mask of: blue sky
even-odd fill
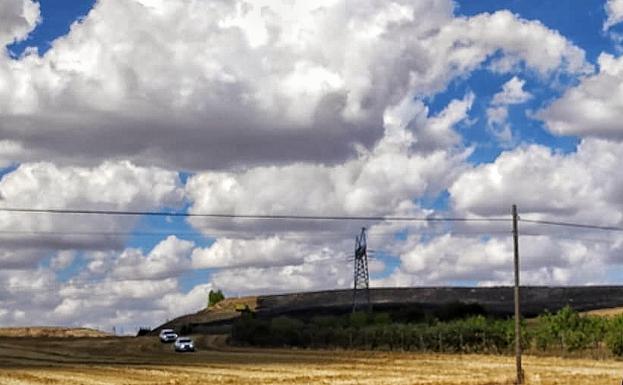
[[[26,47],[32,46],[36,47],[41,55],[50,49],[53,40],[68,33],[71,25],[85,16],[92,8],[95,2],[94,0],[81,0],[77,1],[65,0],[43,0],[39,2],[42,16],[42,21],[30,35],[27,40],[9,46],[10,51],[15,55],[19,56],[23,52]]]
[[[623,61],[619,62],[623,15],[607,14],[604,0],[518,0],[440,1],[423,8],[408,0],[395,7],[388,1],[363,0],[358,12],[345,13],[337,0],[319,13],[311,1],[265,3],[270,13],[248,0],[246,9],[206,0],[192,6],[182,0],[39,1],[41,22],[36,27],[22,9],[37,10],[35,0],[10,0],[15,15],[0,15],[0,39],[5,43],[32,30],[22,42],[9,44],[0,59],[0,198],[8,205],[24,207],[87,208],[248,214],[407,215],[465,216],[482,218],[507,216],[511,203],[518,203],[525,216],[622,226],[620,186],[614,178],[623,152],[617,86],[623,83]],[[42,317],[51,323],[93,324],[98,315],[118,311],[111,325],[146,324],[203,306],[207,289],[220,286],[230,295],[349,287],[353,268],[345,263],[360,225],[370,226],[370,244],[385,267],[376,267],[371,277],[378,286],[504,284],[507,280],[508,235],[497,225],[390,226],[382,223],[343,224],[193,221],[182,218],[145,217],[131,223],[118,218],[0,217],[0,230],[114,232],[128,235],[114,245],[99,236],[49,240],[25,237],[0,248],[0,268],[31,277],[37,294],[47,285],[68,288],[63,294],[0,313],[0,323],[23,324],[23,317]],[[527,228],[525,276],[533,284],[576,284],[616,282],[621,276],[620,239],[606,234],[589,234],[607,241],[599,245],[572,239],[579,234],[557,233],[535,226]],[[71,290],[75,277],[126,289],[98,301],[103,295]],[[89,302],[88,315],[74,316],[72,308]],[[144,301],[143,310],[125,298],[126,291]],[[36,47],[40,56],[28,56],[27,47]],[[0,273],[0,286],[14,282]],[[608,16],[615,22],[607,31],[603,27]],[[582,263],[585,275],[573,274]],[[61,36],[68,44],[52,45]]]

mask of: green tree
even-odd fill
[[[225,299],[225,297],[221,290],[220,289],[216,291],[210,290],[208,297],[208,307],[212,307],[219,302]]]

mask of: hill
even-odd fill
[[[284,315],[307,318],[318,315],[335,315],[349,313],[352,308],[352,291],[348,289],[259,296],[227,299],[212,308],[202,310],[196,313],[179,317],[160,326],[151,332],[156,333],[163,328],[187,328],[183,332],[209,333],[207,334],[228,333],[232,322],[240,316],[240,312],[236,311],[236,306],[247,306],[259,317],[269,318]],[[417,287],[415,288],[378,288],[370,289],[370,299],[375,310],[394,312],[414,311],[421,312],[430,312],[448,305],[457,303],[478,306],[485,313],[504,317],[512,315],[514,310],[513,287]],[[524,317],[533,317],[546,311],[555,312],[568,305],[580,312],[623,307],[623,286],[596,286],[562,287],[531,286],[521,288],[521,310]]]

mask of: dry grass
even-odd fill
[[[623,314],[623,307],[618,307],[616,308],[609,308],[594,310],[584,312],[581,314],[596,316],[609,317],[613,317],[618,315]]]
[[[194,354],[175,354],[169,345],[162,345],[153,337],[131,338],[109,338],[52,339],[34,338],[0,338],[0,384],[13,385],[49,384],[86,385],[208,384],[265,385],[269,384],[404,385],[426,384],[431,385],[499,385],[512,383],[514,364],[513,357],[475,355],[448,355],[372,352],[240,349],[209,350],[205,347],[213,342],[204,337],[196,338],[201,351]],[[621,362],[533,357],[526,357],[524,361],[528,384],[550,385],[559,384],[594,385],[621,384]]]
[[[237,306],[240,305],[244,306],[248,306],[251,311],[255,311],[257,307],[257,296],[248,296],[246,297],[240,297],[236,298],[234,297],[230,298],[226,298],[214,305],[211,309],[218,310],[224,310],[235,311]]]
[[[51,327],[15,327],[13,328],[0,328],[0,337],[55,337],[59,338],[74,337],[101,337],[110,336],[110,334],[97,330],[85,328],[73,328]]]
[[[184,325],[196,323],[197,324],[214,322],[233,319],[240,317],[240,312],[236,310],[237,305],[248,306],[251,311],[255,310],[257,306],[257,297],[241,297],[239,298],[227,298],[212,307],[203,309],[195,313],[181,316],[170,321],[160,326],[163,328],[176,328],[181,327]]]

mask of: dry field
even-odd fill
[[[203,348],[196,353],[176,354],[171,349],[171,345],[161,345],[155,337],[128,338],[112,337],[92,338],[0,338],[0,385],[59,384],[76,385],[133,384],[222,384],[245,385],[282,384],[354,384],[371,385],[458,384],[487,385],[512,383],[514,361],[512,357],[473,355],[434,355],[401,353],[324,351],[237,349],[227,348],[204,337],[197,337],[198,346]],[[529,384],[619,385],[623,376],[623,362],[531,357],[525,357],[525,368]]]

